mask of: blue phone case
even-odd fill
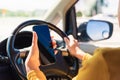
[[[35,25],[37,26],[33,26],[33,32],[34,30],[37,34],[38,38],[38,45],[40,50],[43,54],[51,63],[55,62],[54,49],[52,47],[52,41],[50,35],[49,29],[47,25]]]

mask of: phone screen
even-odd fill
[[[34,30],[37,34],[38,38],[38,45],[40,52],[51,62],[49,63],[54,63],[55,61],[54,50],[52,44],[52,40],[51,39],[49,30],[48,25],[35,25],[37,26],[33,26],[33,32]]]

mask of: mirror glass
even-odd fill
[[[110,27],[109,23],[108,23],[104,21],[94,20],[90,20],[87,25],[86,32],[91,39],[94,40],[100,40],[104,39],[109,38],[110,34],[111,30],[110,32]]]

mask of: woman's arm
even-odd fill
[[[77,40],[71,35],[67,37],[69,37],[69,41],[66,37],[64,39],[66,43],[66,46],[70,53],[72,55],[81,60],[85,60],[90,58],[91,57],[93,56],[91,55],[86,53],[82,50],[79,48],[79,45]]]

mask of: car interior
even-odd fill
[[[54,5],[57,5],[47,16],[44,20],[36,19],[32,19],[26,20],[18,24],[17,25],[12,31],[12,32],[7,38],[3,39],[0,43],[0,80],[27,80],[26,75],[25,65],[24,63],[27,56],[29,52],[29,49],[31,45],[32,39],[32,31],[34,30],[27,30],[25,29],[29,27],[32,28],[35,26],[40,27],[43,25],[47,25],[47,29],[48,27],[51,34],[52,30],[60,39],[55,39],[56,41],[58,53],[55,55],[51,55],[50,51],[48,50],[46,46],[44,48],[44,45],[47,45],[43,42],[40,43],[42,44],[39,44],[39,47],[41,47],[40,52],[43,54],[40,54],[41,59],[42,63],[42,67],[41,65],[40,68],[45,74],[47,78],[47,80],[70,80],[77,75],[78,71],[78,70],[81,66],[81,61],[76,58],[75,57],[70,55],[69,51],[66,49],[65,45],[66,45],[63,39],[65,37],[69,38],[68,37],[68,35],[73,35],[75,39],[76,39],[80,42],[87,43],[92,41],[96,41],[95,42],[104,40],[108,39],[112,36],[113,30],[113,23],[108,21],[100,20],[96,20],[92,19],[88,21],[84,22],[78,27],[77,26],[76,11],[75,4],[79,1],[77,0],[61,0],[58,6],[57,4]],[[55,12],[53,12],[58,10],[56,9],[61,10],[62,20],[63,25],[61,25],[63,28],[63,30],[56,26],[58,25],[54,22],[58,21],[56,19],[52,19],[52,18],[57,16],[57,11],[55,15]],[[89,53],[92,54],[92,53],[97,47],[93,45],[79,44],[83,47],[80,48],[84,50],[84,51]],[[88,50],[90,49],[85,47],[91,47],[91,50]],[[64,3],[65,4],[61,5],[60,4]],[[55,59],[53,62],[53,58]],[[50,34],[45,34],[48,35]],[[43,49],[43,53],[42,51]]]

